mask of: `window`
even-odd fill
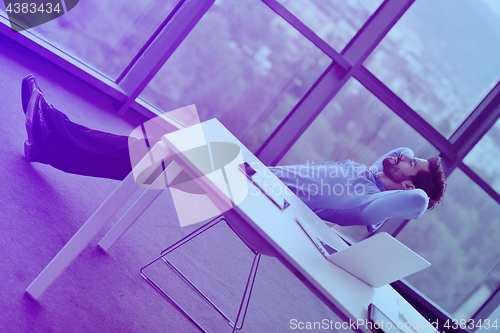
[[[411,221],[401,232],[397,238],[406,245],[426,259],[431,262],[432,266],[407,278],[408,281],[443,308],[460,319],[469,319],[495,290],[500,284],[498,261],[500,257],[500,249],[497,244],[500,234],[496,217],[500,215],[500,208],[498,204],[460,170],[456,169],[448,178],[448,186],[443,205],[439,205],[431,211],[427,211],[420,219]]]
[[[342,0],[277,0],[319,36],[328,43],[338,52],[342,50],[379,6],[383,0],[352,0],[348,1]]]
[[[449,137],[498,81],[500,74],[500,61],[498,55],[500,51],[500,3],[492,1],[466,0],[419,0],[414,3],[366,61],[365,66],[444,136]]]
[[[302,164],[313,160],[317,162],[328,160],[340,161],[350,159],[360,163],[370,165],[381,156],[391,150],[400,147],[408,147],[413,149],[416,155],[426,157],[431,154],[437,154],[436,150],[425,140],[409,126],[405,123],[357,81],[351,78],[287,153],[280,162],[280,165],[293,164]]]
[[[260,0],[217,0],[140,95],[144,101],[165,112],[185,105],[196,104],[202,121],[216,117],[248,147],[255,152],[312,87],[323,96],[330,96],[348,76],[357,75],[357,68],[335,72],[335,87],[312,86],[333,61]],[[450,137],[500,78],[500,0],[419,0],[414,3],[366,60],[363,65],[446,138]],[[500,285],[500,254],[496,242],[500,236],[493,222],[499,214],[499,205],[458,168],[450,177],[444,205],[425,213],[421,219],[410,221],[397,238],[433,263],[432,267],[409,277],[408,281],[442,307],[459,318],[469,318]],[[351,159],[364,164],[371,164],[385,153],[397,147],[408,146],[420,157],[439,154],[431,144],[357,81],[351,77],[281,160],[280,164],[295,164],[315,161]],[[80,1],[78,7],[58,19],[29,30],[81,62],[116,81],[176,6],[180,0],[104,1]],[[339,53],[357,33],[366,33],[371,40],[380,40],[374,32],[360,29],[383,1],[378,0],[276,0]],[[478,143],[462,161],[499,192],[500,120]],[[368,235],[364,227],[341,228],[358,241]],[[383,18],[397,17],[395,6],[384,6]],[[306,119],[309,114],[305,107],[295,114]],[[411,3],[401,0],[384,0],[392,5]],[[445,151],[452,158],[455,151],[443,144]],[[0,14],[7,17],[3,7]],[[378,28],[391,20],[384,20]]]
[[[496,123],[480,141],[475,146],[464,159],[464,163],[474,171],[495,190],[500,193],[500,121],[497,121]]]
[[[310,42],[262,2],[250,0],[241,1],[217,1],[209,10],[149,84],[141,95],[143,99],[166,112],[185,105],[196,104],[201,121],[216,117],[254,152],[272,132],[332,61]]]
[[[28,30],[40,37],[68,54],[112,79],[116,80],[122,72],[169,14],[179,0],[168,0],[164,1],[156,0],[137,1],[127,0],[102,0],[98,1],[80,1],[76,7],[62,16],[54,20]]]
[[[362,164],[371,165],[387,152],[400,147],[410,147],[416,155],[426,158],[430,155],[437,155],[437,151],[413,129],[405,123],[386,106],[356,80],[351,78],[291,148],[279,163],[280,165],[313,163],[327,160],[340,161],[350,159]],[[365,228],[352,227],[341,229],[355,239],[360,240],[368,235]]]

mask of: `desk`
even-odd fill
[[[345,321],[358,322],[363,324],[352,326],[356,331],[371,332],[364,324],[368,317],[368,304],[373,303],[383,312],[396,322],[399,315],[398,304],[410,309],[411,313],[406,313],[406,317],[420,322],[425,326],[428,322],[419,314],[389,285],[375,289],[356,278],[324,258],[293,219],[297,216],[327,233],[331,232],[327,225],[297,197],[289,191],[281,193],[291,205],[282,211],[264,195],[252,195],[257,189],[238,168],[236,163],[227,166],[226,172],[230,173],[232,177],[241,177],[240,181],[247,182],[249,193],[238,205],[225,213],[227,219],[236,219],[253,230],[275,253],[280,260],[309,287],[335,312]],[[117,209],[116,203],[105,209],[101,209],[106,203],[92,216],[28,288],[27,293],[36,299],[80,253]],[[276,177],[215,118],[196,126],[201,126],[207,142],[230,142],[239,145],[244,160],[263,176],[268,184],[275,189],[285,189],[285,185]],[[100,246],[106,250],[122,235],[148,205],[156,198],[160,191],[150,189],[138,201],[138,208],[132,207],[127,214],[127,218],[120,220],[104,239],[106,246]],[[119,198],[118,203],[124,202],[133,188],[130,174],[115,192]],[[209,178],[203,177],[202,186],[213,191],[215,197],[226,203],[223,192],[228,191],[210,183]],[[162,140],[171,148],[181,150],[175,141],[169,140],[166,135]],[[189,160],[180,161],[183,168],[194,168]],[[199,174],[196,169],[192,174]]]
[[[368,319],[368,304],[373,303],[396,323],[405,320],[399,318],[398,306],[403,306],[412,313],[406,313],[407,318],[421,322],[425,328],[428,322],[416,311],[389,285],[375,289],[366,284],[324,258],[293,219],[297,216],[315,226],[318,230],[335,237],[339,238],[325,223],[296,196],[289,191],[282,191],[282,195],[291,205],[282,211],[264,195],[250,195],[259,191],[248,179],[249,193],[245,199],[231,210],[223,214],[229,219],[238,219],[258,233],[266,243],[272,247],[283,264],[294,273],[324,301],[341,318],[347,322]],[[244,161],[249,163],[265,180],[274,189],[284,189],[285,185],[275,176],[217,120],[213,119],[202,124],[207,142],[230,142],[240,145]],[[363,324],[358,327],[357,331],[370,332]],[[232,172],[233,176],[245,177],[241,171]],[[189,167],[188,160],[184,167]]]

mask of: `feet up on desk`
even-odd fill
[[[22,82],[21,93],[22,105],[24,113],[26,114],[28,105],[32,95],[33,95],[34,91],[37,90],[41,93],[42,92],[36,81],[34,75],[30,74],[25,77],[24,78]]]
[[[25,118],[25,124],[28,136],[28,140],[24,144],[24,152],[27,160],[31,162],[36,161],[42,150],[44,145],[48,139],[50,131],[44,115],[43,109],[48,110],[50,108],[42,95],[36,87],[30,92],[30,97],[25,110],[26,115]]]

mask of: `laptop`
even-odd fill
[[[331,235],[320,231],[314,226],[300,218],[296,217],[295,220],[324,257],[354,276],[374,288],[378,288],[406,277],[430,266],[430,263],[390,235],[384,232],[376,234],[373,236],[350,246],[337,235],[334,230],[327,228]]]

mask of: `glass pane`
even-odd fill
[[[416,155],[425,158],[439,153],[436,149],[396,115],[385,105],[355,79],[350,79],[335,97],[296,142],[279,163],[281,165],[302,164],[320,162],[329,160],[338,161],[349,159],[369,166],[386,153],[396,148],[403,147],[411,148]],[[360,240],[368,235],[365,227],[353,226],[355,227],[344,227],[340,229],[356,240]]]
[[[449,137],[498,81],[500,74],[500,1],[481,0],[420,0],[415,2],[365,62],[365,66],[444,136]]]
[[[383,0],[352,0],[348,1],[342,0],[277,0],[284,6],[295,16],[299,19],[321,38],[332,46],[337,52],[341,52],[348,43],[362,26],[381,4]]]
[[[448,178],[448,186],[443,205],[438,205],[434,210],[426,212],[420,219],[412,221],[405,227],[397,238],[413,250],[432,263],[432,266],[407,278],[407,280],[444,309],[460,319],[469,319],[500,284],[497,267],[500,256],[500,249],[498,242],[500,231],[498,227],[500,212],[500,206],[487,194],[460,170],[456,169]]]
[[[496,123],[480,141],[475,146],[464,159],[464,163],[474,171],[495,190],[500,193],[500,158],[499,160],[500,152],[500,121],[497,121]]]
[[[239,1],[216,1],[142,93],[142,98],[166,112],[187,105],[196,104],[201,121],[216,117],[237,137],[244,142],[249,149],[255,151],[272,132],[331,62],[329,58],[262,2],[250,0]]]
[[[81,1],[71,10],[62,16],[54,20],[33,28],[30,31],[68,54],[112,79],[117,79],[121,73],[164,20],[179,0],[146,0],[142,1],[128,0],[101,0],[99,1]]]

